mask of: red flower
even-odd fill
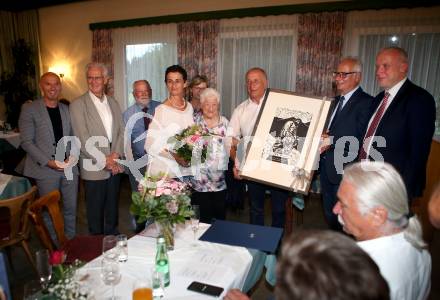
[[[64,263],[66,256],[63,250],[57,250],[52,252],[49,258],[49,262],[50,264],[56,266],[54,265],[59,265],[63,263]]]
[[[200,135],[193,135],[190,137],[190,141],[193,143],[196,143],[201,137]]]

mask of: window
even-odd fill
[[[127,106],[132,105],[135,101],[132,92],[132,85],[134,81],[141,79],[146,79],[150,84],[152,88],[152,99],[158,101],[162,101],[167,98],[167,91],[164,82],[164,72],[167,67],[176,63],[172,59],[175,48],[174,46],[166,43],[153,43],[149,44],[126,45],[125,55],[126,79],[126,92]]]
[[[165,69],[169,66],[177,63],[177,28],[176,24],[163,24],[159,25],[155,25],[121,28],[115,29],[113,37],[114,65],[114,84],[115,98],[119,103],[123,111],[135,102],[132,93],[132,85],[134,81],[144,79],[148,80],[152,89],[152,99],[161,102],[167,97],[166,87],[164,81],[164,77]]]
[[[409,57],[409,69],[408,78],[416,84],[424,88],[432,94],[436,102],[437,117],[435,135],[440,137],[440,20],[438,16],[438,9],[428,8],[418,8],[414,9],[405,9],[350,12],[347,19],[344,49],[344,55],[358,56],[363,63],[363,77],[361,85],[367,92],[374,96],[380,91],[375,76],[375,58],[381,48],[391,46],[397,46],[406,50]]]
[[[247,18],[238,20],[222,20],[219,46],[218,85],[222,98],[222,113],[229,118],[236,106],[247,98],[245,75],[248,69],[252,67],[261,67],[266,71],[269,79],[269,87],[293,91],[295,86],[296,38],[296,16],[280,16],[278,17],[267,17]]]
[[[408,33],[410,34],[360,35],[360,50],[359,57],[364,63],[363,81],[362,84],[366,91],[372,95],[377,95],[380,89],[375,78],[375,57],[381,48],[391,46],[397,46],[406,50],[409,57],[409,69],[408,78],[413,82],[429,91],[433,96],[436,101],[437,113],[436,130],[434,135],[440,135],[440,121],[439,123],[440,110],[440,33]]]

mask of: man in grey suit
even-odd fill
[[[81,177],[84,181],[88,226],[90,234],[118,234],[118,205],[120,178],[119,173],[123,172],[123,168],[117,163],[117,159],[121,158],[123,151],[123,143],[124,127],[120,107],[114,98],[105,94],[104,90],[109,78],[106,66],[99,63],[89,63],[86,68],[86,76],[89,89],[86,93],[73,101],[70,107],[70,111],[74,133],[79,139],[81,143],[80,162]]]
[[[54,190],[60,190],[63,200],[63,209],[65,228],[65,233],[68,238],[74,238],[76,230],[76,216],[78,185],[78,171],[76,166],[73,167],[73,177],[67,178],[63,171],[67,166],[66,162],[70,159],[69,154],[69,147],[64,149],[68,151],[57,151],[58,142],[64,137],[74,135],[72,131],[68,106],[58,102],[61,89],[61,85],[60,78],[54,73],[49,72],[42,75],[39,83],[43,96],[43,98],[24,105],[19,118],[19,127],[21,135],[21,146],[27,153],[24,166],[24,175],[35,179],[39,191],[39,195],[42,196]],[[49,217],[45,216],[45,221],[53,239],[55,236]]]

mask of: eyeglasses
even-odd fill
[[[87,76],[87,80],[90,81],[100,81],[104,79],[104,77],[102,76],[92,77],[94,76]]]
[[[361,73],[359,72],[333,72],[332,74],[334,78],[340,77],[342,79],[346,79],[348,75],[357,73]]]

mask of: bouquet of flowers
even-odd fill
[[[68,300],[79,299],[89,299],[88,290],[85,286],[80,283],[81,279],[75,278],[76,270],[84,264],[77,259],[72,265],[64,265],[66,254],[61,250],[52,252],[49,258],[49,262],[52,266],[53,283],[49,287],[48,292],[57,299],[64,299]]]
[[[172,145],[176,155],[180,158],[189,166],[193,157],[197,159],[199,156],[201,163],[205,162],[207,154],[208,142],[209,133],[203,129],[200,125],[195,124],[185,129],[180,133],[173,136],[168,139],[168,143]]]
[[[143,223],[147,220],[153,220],[160,226],[161,232],[164,236],[170,250],[174,246],[173,225],[180,223],[184,223],[186,218],[190,217],[192,213],[190,201],[190,193],[187,184],[161,175],[144,178],[140,183],[138,188],[139,192],[132,192],[132,202],[130,210],[133,215],[137,216],[137,223]]]

